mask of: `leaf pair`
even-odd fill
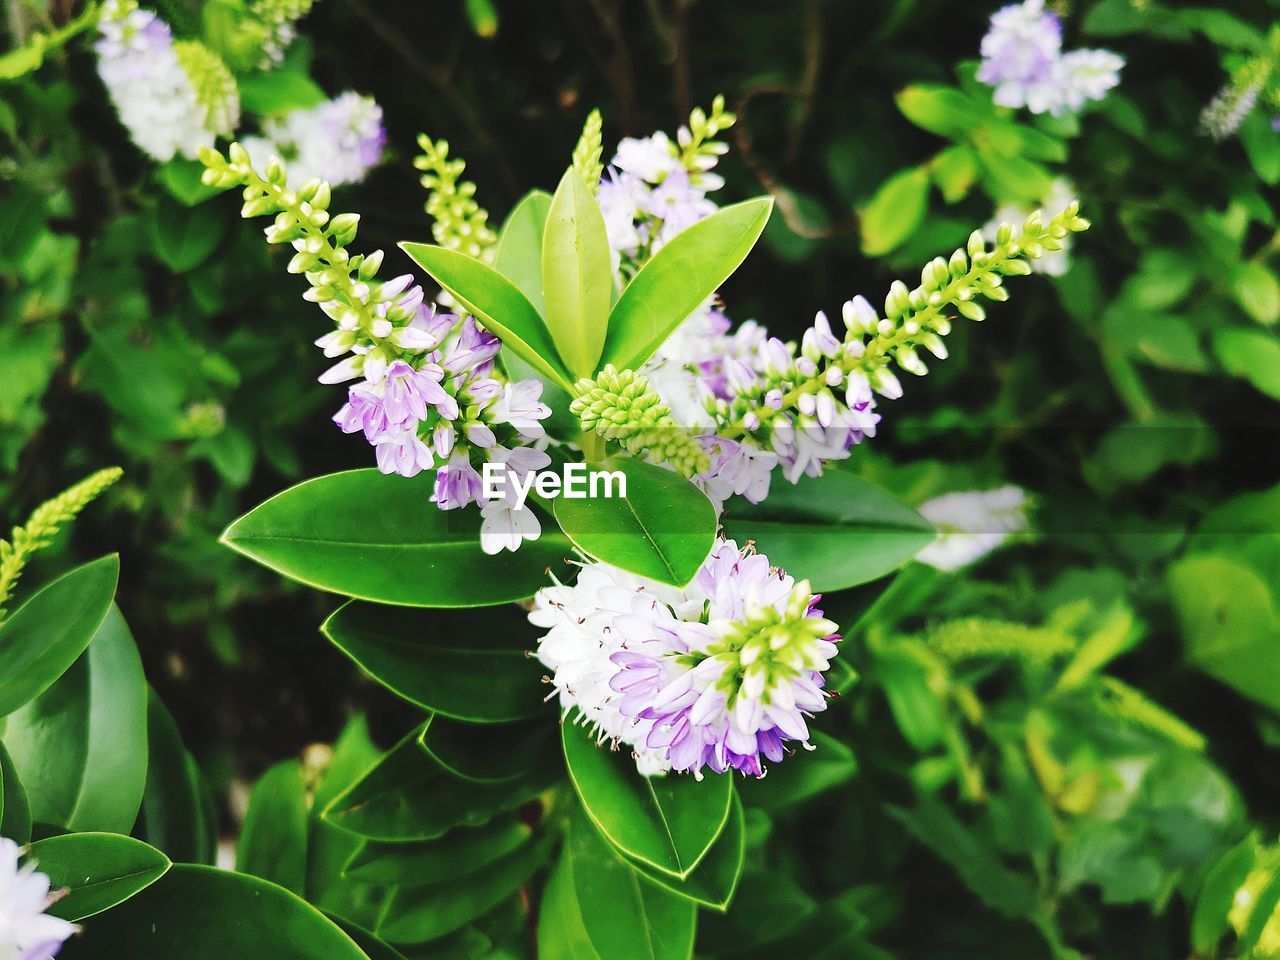
[[[761,234],[772,207],[771,199],[757,199],[724,208],[673,238],[642,268],[613,305],[613,269],[603,217],[590,190],[573,169],[569,169],[548,204],[545,194],[531,193],[517,207],[499,245],[498,270],[444,247],[404,242],[401,247],[456,300],[500,338],[512,352],[564,390],[610,363],[621,369],[638,369],[657,349],[737,268]]]

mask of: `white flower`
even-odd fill
[[[350,91],[314,107],[298,109],[264,123],[263,138],[252,138],[252,146],[245,145],[256,169],[275,155],[287,164],[289,185],[295,188],[313,178],[326,181],[335,186],[359,181],[380,162],[386,138],[382,120],[382,110],[373,99]]]
[[[620,142],[612,164],[619,169],[632,174],[651,184],[658,184],[671,172],[680,166],[677,148],[664,132],[659,131],[646,138],[625,138]]]
[[[525,439],[536,440],[545,437],[545,430],[541,421],[551,415],[550,406],[540,402],[543,386],[540,381],[531,379],[505,384],[502,395],[493,402],[488,411],[489,422],[511,424]]]
[[[101,36],[94,46],[98,56],[98,71],[121,120],[136,145],[155,160],[165,163],[178,154],[194,160],[202,147],[214,145],[215,134],[207,123],[209,109],[200,103],[196,87],[181,62],[169,27],[151,11],[140,9],[130,0],[111,0],[103,8],[98,25]]]
[[[939,537],[917,555],[916,560],[944,571],[953,571],[972,563],[994,550],[1026,526],[1029,502],[1026,492],[1018,486],[1007,485],[995,490],[952,492],[930,500],[921,505],[919,512],[939,529]]]
[[[1119,84],[1121,70],[1125,64],[1124,58],[1108,50],[1094,49],[1083,49],[1069,52],[1063,55],[1058,65],[1058,69],[1062,94],[1062,107],[1070,111],[1077,111],[1088,101],[1101,101],[1108,91]]]
[[[50,960],[77,928],[71,923],[44,913],[51,902],[49,877],[35,870],[36,865],[29,861],[22,868],[18,865],[20,849],[14,841],[0,837],[0,960]]]

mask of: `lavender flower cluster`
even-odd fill
[[[1047,112],[1055,116],[1080,110],[1086,102],[1101,100],[1118,82],[1125,59],[1110,51],[1095,48],[1062,52],[1062,23],[1056,15],[1045,10],[1043,0],[1026,0],[1000,8],[992,17],[989,29],[981,44],[982,61],[976,79],[995,88],[994,100],[997,105],[1015,108],[1025,107],[1035,114]]]
[[[272,157],[278,157],[287,164],[290,186],[296,187],[314,178],[323,180],[334,186],[359,182],[381,161],[386,141],[382,110],[372,98],[349,91],[313,107],[297,109],[264,121],[262,137],[245,137],[241,142],[256,166],[263,170]]]
[[[592,728],[598,739],[631,746],[641,773],[651,776],[672,770],[702,777],[704,769],[764,776],[766,761],[782,761],[791,742],[809,746],[807,719],[827,708],[824,675],[837,651],[836,624],[824,618],[808,585],[771,566],[766,557],[722,539],[687,588],[677,589],[598,563],[584,564],[573,586],[558,584],[538,592],[529,620],[548,632],[539,641],[538,657],[549,670],[565,715]]]

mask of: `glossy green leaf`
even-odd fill
[[[451,718],[478,723],[496,723],[549,714],[539,668],[528,654],[536,642],[537,633],[519,608],[507,607],[472,611],[428,612],[352,601],[339,609],[321,627],[323,634],[369,676],[399,696],[420,707]]]
[[[990,107],[980,103],[953,87],[937,84],[915,84],[902,89],[895,97],[896,104],[905,117],[918,127],[944,137],[956,139],[973,130],[991,113]]]
[[[613,277],[610,248],[602,214],[591,190],[572,167],[565,172],[553,197],[547,218],[542,248],[542,281],[547,324],[560,356],[574,379],[591,376],[597,371],[609,324]]]
[[[332,801],[322,814],[327,822],[372,841],[419,841],[437,838],[456,826],[483,824],[495,815],[516,807],[552,784],[560,773],[551,763],[516,781],[485,785],[457,779],[438,766],[418,745],[421,728],[414,730],[350,788]]]
[[[593,949],[602,957],[611,960],[688,960],[692,955],[696,921],[696,905],[690,900],[649,881],[605,843],[587,820],[579,814],[571,820],[565,852],[571,863],[570,870],[582,923]]]
[[[1275,399],[1280,400],[1280,337],[1266,331],[1235,327],[1227,327],[1216,331],[1213,338],[1213,349],[1219,361],[1228,373],[1246,379],[1258,390]]]
[[[147,769],[147,688],[136,646],[121,614],[113,606],[84,653],[49,690],[7,718],[2,737],[30,800],[33,819],[75,831],[131,832],[141,805]]]
[[[620,568],[668,584],[682,586],[692,579],[714,545],[717,523],[716,513],[708,498],[689,481],[670,470],[635,459],[619,457],[606,462],[599,469],[622,472],[626,479],[626,496],[573,499],[562,496],[553,501],[555,517],[565,534],[579,549],[593,557]]]
[[[543,190],[533,190],[525,195],[512,210],[503,225],[494,254],[494,267],[520,290],[540,314],[545,314],[542,278],[542,261],[543,239],[552,202],[552,196]]]
[[[555,724],[549,722],[549,711],[543,710],[540,716],[526,722],[482,725],[471,722],[458,722],[441,715],[433,716],[428,722],[420,740],[421,747],[445,770],[461,779],[487,783],[498,783],[518,779],[559,753],[559,741]]]
[[[568,551],[567,541],[552,528],[514,554],[487,556],[479,545],[479,510],[440,511],[429,500],[433,480],[424,476],[411,479],[363,468],[310,479],[273,497],[233,523],[222,535],[222,543],[287,577],[316,588],[385,604],[436,607],[466,607],[505,603],[531,596],[546,583],[545,569],[560,562]]]
[[[110,833],[84,832],[48,838],[32,844],[28,857],[49,877],[52,890],[66,889],[67,893],[54,902],[47,911],[51,914],[74,923],[96,915],[129,899],[162,877],[172,867],[169,858],[144,842],[122,835]]]
[[[402,250],[425,270],[456,300],[502,340],[503,347],[514,352],[546,376],[567,389],[571,386],[572,378],[560,357],[548,326],[532,303],[516,286],[491,267],[455,251],[418,243],[401,243]]]
[[[20,844],[24,844],[30,839],[32,824],[29,802],[16,770],[2,742],[0,742],[0,836],[6,837]]]
[[[899,567],[935,538],[934,529],[921,515],[880,488],[837,467],[818,477],[802,477],[795,486],[776,476],[766,501],[756,506],[737,499],[729,505],[725,519],[726,531],[741,542],[753,540],[769,560],[798,579],[809,579],[815,591],[826,592],[852,587],[878,578]]]
[[[273,766],[254,785],[237,847],[236,870],[273,882],[300,895],[305,895],[309,818],[307,790],[300,762],[290,759]]]
[[[928,168],[921,166],[898,172],[885,181],[860,212],[859,223],[863,252],[870,256],[879,256],[889,252],[909,238],[923,222],[926,213],[930,180]]]
[[[405,956],[378,938],[372,933],[344,918],[326,911],[325,916],[351,938],[356,944],[367,956],[369,960],[406,960]]]
[[[589,939],[582,918],[573,879],[571,858],[563,854],[552,871],[543,892],[543,896],[538,915],[537,942],[537,955],[540,960],[602,960]]]
[[[281,887],[253,877],[202,866],[177,864],[163,878],[120,906],[86,922],[83,934],[68,941],[58,956],[62,960],[220,960],[234,957],[279,960],[369,960],[345,933],[313,907]]]
[[[383,885],[409,884],[418,885],[443,882],[484,866],[509,854],[524,844],[531,836],[531,829],[514,817],[505,817],[477,827],[460,827],[435,840],[413,843],[363,842],[344,869],[344,876],[359,882]]]
[[[1207,554],[1184,557],[1172,566],[1167,575],[1172,600],[1182,626],[1188,660],[1212,676],[1272,710],[1280,710],[1280,675],[1274,667],[1280,654],[1280,614],[1273,591],[1261,577],[1233,557]]]
[[[1280,280],[1261,260],[1249,260],[1240,265],[1233,278],[1232,291],[1237,301],[1250,317],[1261,324],[1272,325],[1280,321]]]
[[[9,714],[46,690],[76,661],[99,629],[111,606],[119,574],[119,558],[111,555],[76,568],[39,590],[0,625],[0,717]]]
[[[648,880],[681,897],[689,899],[698,905],[719,912],[727,910],[734,897],[744,866],[746,837],[743,802],[735,791],[729,820],[720,836],[695,870],[682,881],[647,865],[628,859],[628,863]]]
[[[479,917],[516,892],[548,859],[554,837],[547,836],[537,840],[528,841],[508,855],[476,870],[434,884],[398,886],[391,896],[376,932],[381,937],[393,943],[415,944],[427,942],[450,933]]]
[[[212,864],[216,838],[212,836],[202,810],[202,782],[194,760],[186,749],[172,716],[153,689],[149,694],[147,713],[148,765],[142,805],[143,839],[178,862]]]
[[[610,315],[601,366],[611,363],[620,369],[638,369],[736,270],[754,246],[767,223],[773,206],[773,198],[759,198],[728,206],[679,233],[643,266],[623,291]]]
[[[708,774],[701,782],[688,775],[673,774],[648,778],[638,773],[633,758],[626,752],[599,746],[589,731],[577,724],[567,723],[562,726],[564,750],[570,777],[588,818],[612,845],[629,857],[676,878],[685,879],[696,869],[722,832],[729,818],[733,792],[731,776]]]

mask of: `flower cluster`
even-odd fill
[[[1246,119],[1260,103],[1264,103],[1274,113],[1280,111],[1280,27],[1272,32],[1269,52],[1245,59],[1233,69],[1229,79],[1202,112],[1200,120],[1202,128],[1213,138],[1220,140],[1235,134]],[[1280,131],[1280,116],[1273,120],[1273,126]]]
[[[8,960],[51,960],[77,928],[67,921],[49,915],[44,912],[57,897],[50,892],[49,877],[36,871],[36,865],[30,861],[19,867],[21,849],[15,841],[0,837],[0,956]]]
[[[239,120],[239,97],[234,78],[216,55],[198,42],[188,40],[175,42],[170,28],[151,11],[139,8],[135,0],[107,0],[98,22],[100,36],[95,45],[99,73],[124,126],[139,148],[158,161],[167,162],[177,155],[195,158],[201,148],[211,146],[216,136],[231,134]]]
[[[1005,543],[1009,538],[1026,527],[1029,502],[1026,492],[1018,486],[1008,485],[993,490],[952,492],[927,501],[919,507],[920,513],[938,529],[939,537],[917,555],[916,560],[943,571],[950,572],[972,564]]]
[[[313,179],[323,180],[333,186],[358,182],[381,161],[386,139],[381,107],[371,98],[349,91],[313,107],[294,110],[281,117],[268,119],[263,126],[263,137],[247,137],[241,142],[255,168],[264,169],[273,157],[278,157],[287,165],[289,186],[294,189]]]
[[[366,256],[348,253],[359,226],[357,214],[329,215],[329,184],[313,179],[295,190],[287,186],[286,168],[277,158],[259,175],[242,146],[233,143],[227,158],[210,148],[203,153],[205,183],[222,187],[243,186],[243,217],[275,215],[265,233],[269,243],[288,243],[295,249],[288,271],[304,274],[310,286],[303,298],[318,304],[337,328],[315,341],[335,363],[318,378],[325,384],[349,383],[347,401],[333,419],[344,432],[362,434],[375,448],[379,470],[411,477],[426,470],[437,469],[433,500],[440,509],[458,509],[477,502],[483,506],[485,550],[515,549],[523,538],[534,538],[541,532],[533,511],[514,510],[505,496],[492,504],[485,496],[476,462],[493,461],[507,465],[507,475],[521,476],[550,463],[546,454],[527,446],[545,436],[541,422],[551,411],[539,401],[543,385],[538,381],[505,382],[494,365],[501,343],[471,318],[438,311],[409,274],[379,282],[382,251]]]
[[[1054,277],[1064,276],[1071,267],[1070,253],[1072,238],[1068,236],[1063,238],[1059,249],[1045,252],[1040,258],[1030,261],[1032,272]],[[1008,202],[997,208],[992,219],[982,229],[983,237],[990,243],[996,242],[1001,223],[1020,222],[1033,211],[1030,207]],[[1051,182],[1049,190],[1042,199],[1040,210],[1062,210],[1077,196],[1074,185],[1065,178],[1058,177]]]
[[[617,271],[627,278],[676,234],[714,212],[717,206],[706,196],[723,185],[723,179],[713,171],[719,157],[727,151],[727,145],[712,138],[733,124],[735,116],[724,109],[723,97],[716,97],[710,114],[695,108],[687,125],[680,128],[674,142],[663,131],[646,138],[623,138],[597,193]]]
[[[539,642],[538,657],[551,671],[563,710],[595,731],[599,739],[626,744],[634,750],[639,770],[647,775],[673,770],[701,776],[703,768],[764,776],[764,760],[781,761],[789,740],[808,745],[807,719],[826,708],[823,674],[837,651],[836,625],[823,617],[809,586],[770,566],[767,558],[731,541],[719,541],[691,584],[679,590],[597,563],[584,564],[574,584],[547,587],[536,595],[530,621],[548,631]]]
[[[415,168],[422,171],[421,184],[429,192],[424,210],[432,219],[433,237],[438,245],[478,259],[484,258],[492,248],[498,236],[488,224],[488,214],[474,198],[476,186],[473,182],[460,180],[466,164],[461,158],[449,159],[449,143],[445,140],[433,141],[422,133],[417,140],[422,152],[414,161]]]
[[[981,44],[982,62],[977,75],[978,80],[995,88],[994,100],[997,105],[1016,108],[1025,106],[1033,113],[1050,113],[1055,116],[1080,110],[1086,102],[1101,100],[1109,89],[1117,86],[1124,59],[1110,50],[1084,49],[1062,52],[1062,23],[1056,15],[1045,10],[1043,0],[1025,0],[1002,8],[992,16],[989,29]]]
[[[1020,229],[1001,223],[991,248],[976,230],[965,248],[956,250],[949,259],[936,258],[923,268],[920,284],[912,290],[899,280],[891,286],[881,318],[866,299],[858,295],[843,306],[844,335],[837,336],[825,314],[819,313],[798,344],[772,337],[748,324],[731,337],[725,334],[712,352],[724,358],[721,370],[700,371],[697,384],[712,426],[701,435],[713,467],[698,479],[714,502],[737,493],[757,503],[767,495],[772,470],[780,466],[789,482],[820,473],[826,461],[846,459],[853,445],[874,434],[879,421],[874,394],[893,400],[902,395],[902,385],[889,363],[917,376],[928,372],[921,350],[941,360],[948,355],[943,339],[950,331],[955,314],[978,322],[987,315],[976,299],[1007,300],[1003,277],[1030,273],[1032,261],[1062,249],[1070,234],[1088,228],[1074,201],[1046,223],[1038,211],[1026,218]]]
[[[315,0],[255,0],[248,7],[242,29],[252,35],[259,53],[256,66],[266,70],[283,62],[285,51],[296,36],[296,22],[310,12]]]

